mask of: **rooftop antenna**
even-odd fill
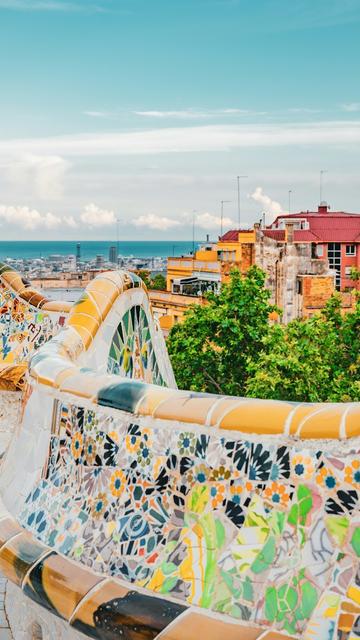
[[[223,234],[223,217],[224,205],[225,203],[229,203],[232,201],[226,200],[221,200],[221,237]]]
[[[192,213],[192,249],[193,257],[195,254],[195,217],[197,212],[198,211],[194,209]]]
[[[326,173],[328,173],[328,170],[323,169],[321,170],[320,171],[320,204],[322,203],[323,199],[323,175]]]
[[[248,178],[248,176],[246,175],[238,175],[237,178],[237,191],[238,209],[238,227],[240,231],[240,180]]]

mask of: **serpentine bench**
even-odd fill
[[[63,329],[31,355],[23,401],[23,414],[0,469],[0,570],[16,586],[9,589],[13,602],[24,597],[27,609],[53,621],[53,637],[140,640],[198,640],[200,634],[207,640],[273,640],[303,638],[307,640],[354,640],[360,637],[360,439],[360,404],[300,404],[210,395],[177,390],[162,336],[154,321],[145,287],[133,273],[111,272],[97,277],[70,311]]]

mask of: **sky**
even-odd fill
[[[196,239],[219,235],[222,200],[225,229],[238,226],[237,178],[240,174],[240,226],[252,225],[265,212],[268,224],[281,211],[315,210],[320,200],[320,171],[324,171],[322,196],[333,209],[360,212],[360,0],[168,0],[0,0],[0,236],[1,240],[72,239],[113,239],[117,220],[122,240],[191,239],[194,219]]]

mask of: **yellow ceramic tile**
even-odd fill
[[[300,424],[305,419],[310,415],[311,415],[314,410],[314,406],[311,404],[299,404],[293,409],[293,413],[290,419],[289,435],[294,435],[296,434]]]
[[[279,402],[252,401],[242,403],[235,409],[231,410],[221,419],[220,428],[233,430],[237,430],[248,433],[259,434],[279,434],[283,433],[285,422],[292,409],[291,405],[284,402]]]
[[[208,422],[209,426],[216,426],[222,417],[224,415],[241,404],[242,400],[238,398],[215,396],[214,399],[213,410],[210,410],[210,417],[208,417]]]
[[[92,299],[96,305],[103,320],[104,320],[112,307],[113,304],[116,299],[117,295],[115,288],[111,297],[105,293],[94,288],[90,288],[91,284],[86,290],[86,292]]]
[[[101,312],[98,307],[94,300],[85,292],[80,298],[73,306],[72,310],[72,314],[74,313],[79,314],[79,313],[95,318],[100,325],[102,318]]]
[[[81,326],[88,330],[89,333],[94,337],[98,330],[101,321],[96,315],[96,317],[82,313],[78,312],[77,311],[74,307],[71,313],[68,318],[68,323],[67,321],[68,326]]]
[[[170,398],[158,406],[154,413],[154,417],[170,420],[176,420],[189,423],[205,424],[206,418],[210,409],[213,404],[213,398],[191,398],[189,395],[182,397],[179,392],[172,398]]]
[[[349,438],[355,437],[360,435],[360,403],[355,403],[349,410],[345,418],[346,422],[346,437]]]
[[[176,392],[175,390],[151,385],[145,393],[138,406],[137,405],[136,413],[140,415],[147,415],[151,416],[159,404],[171,396],[173,398]]]
[[[48,548],[36,540],[33,536],[28,533],[24,532],[8,541],[0,550],[0,569],[3,575],[20,587],[26,574],[42,555],[48,551]]]
[[[197,640],[201,639],[206,640],[257,640],[262,632],[259,628],[254,628],[245,624],[237,623],[230,623],[223,620],[192,612],[181,615],[168,629],[166,629],[158,636],[158,640]]]
[[[119,294],[119,287],[110,280],[105,278],[101,275],[89,283],[86,289],[88,291],[95,297],[96,294],[100,294],[103,296],[107,297],[109,301],[113,304]]]
[[[352,587],[349,587],[347,594],[348,597],[355,602],[360,605],[360,588],[354,586],[350,586]]]
[[[342,416],[344,411],[344,405],[330,405],[328,406],[324,404],[323,406],[315,404],[313,412],[304,422],[300,429],[299,434],[301,438],[306,439],[339,438],[339,434]]]

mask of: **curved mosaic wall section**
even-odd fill
[[[54,336],[64,324],[66,315],[72,306],[68,303],[51,301],[35,290],[16,272],[5,264],[0,263],[0,389],[15,390],[22,388],[28,361],[33,352]]]
[[[145,288],[132,274],[111,272],[97,278],[70,312],[65,328],[30,358],[30,385],[24,401],[24,419],[9,448],[0,474],[0,491],[5,506],[0,511],[0,569],[28,597],[90,638],[140,640],[197,640],[200,634],[208,640],[295,640],[354,640],[360,637],[360,403],[309,405],[198,394],[176,390],[162,337],[154,326]],[[167,388],[156,383],[155,363]],[[145,310],[146,322],[142,320],[137,308]],[[150,339],[151,350],[144,353]],[[130,366],[125,354],[133,358]]]

